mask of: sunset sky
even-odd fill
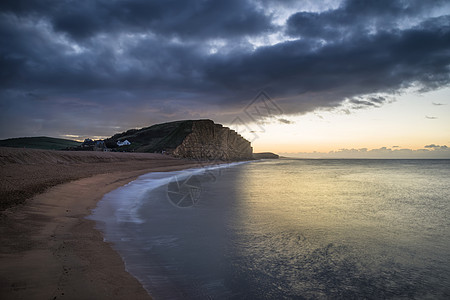
[[[400,1],[392,0],[370,1],[281,1],[267,0],[189,1],[99,0],[85,1],[15,0],[0,2],[0,139],[25,136],[46,136],[76,139],[107,137],[131,128],[139,128],[166,121],[207,118],[235,129],[251,141],[256,152],[269,151],[295,157],[418,157],[450,157],[450,1]]]

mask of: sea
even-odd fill
[[[278,159],[226,164],[174,172],[155,172],[144,175],[124,186],[105,195],[89,218],[96,221],[105,238],[123,258],[127,271],[136,277],[154,299],[450,299],[450,160],[376,160]]]

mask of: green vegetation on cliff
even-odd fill
[[[252,148],[250,142],[246,140],[236,132],[219,124],[215,124],[212,120],[203,119],[205,120],[192,120],[178,121],[160,124],[140,129],[133,129],[115,135],[110,138],[105,140],[106,147],[122,151],[151,152],[163,152],[178,157],[205,160],[241,160],[252,159]],[[129,141],[131,145],[118,146],[118,142],[124,142]]]
[[[76,141],[64,139],[55,138],[47,137],[23,137],[21,138],[15,138],[0,140],[0,147],[28,148],[34,149],[55,150],[60,150],[65,149],[69,147],[76,147],[82,144]]]
[[[192,131],[192,125],[194,121],[190,120],[185,121],[178,121],[154,125],[152,126],[140,129],[132,129],[122,133],[117,134],[105,140],[106,146],[109,148],[118,148],[117,143],[119,141],[123,141],[128,140],[131,144],[131,145],[119,147],[121,150],[126,151],[149,152],[160,152],[166,150],[175,149]]]

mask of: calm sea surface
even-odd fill
[[[450,160],[271,160],[253,162],[212,169],[148,174],[129,184],[106,195],[90,218],[96,220],[105,237],[123,257],[129,272],[136,276],[155,299],[410,299],[450,299]]]

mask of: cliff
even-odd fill
[[[173,150],[172,154],[177,157],[181,157],[202,159],[239,160],[252,159],[252,148],[250,143],[234,131],[219,124],[215,124],[210,120],[199,120],[192,123],[192,132]]]
[[[113,136],[105,141],[107,147],[112,148],[118,148],[117,141],[123,141],[127,140],[132,143],[127,146],[119,147],[124,151],[149,152],[163,152],[181,158],[189,158],[205,160],[245,160],[253,158],[251,144],[236,132],[228,128],[209,120],[189,120],[185,121],[181,121],[159,124],[137,130],[133,129]]]
[[[261,153],[253,153],[253,158],[256,159],[279,159],[279,155],[269,152],[263,152]]]

